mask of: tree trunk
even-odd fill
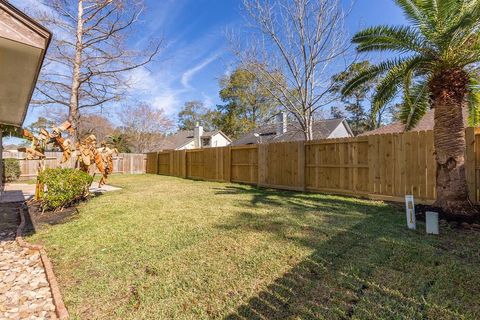
[[[432,105],[434,109],[434,139],[435,153],[437,165],[436,180],[436,201],[434,206],[441,208],[446,214],[454,216],[471,216],[477,212],[469,200],[469,195],[465,171],[465,153],[466,149],[465,130],[463,115],[463,109],[465,98],[467,91],[468,77],[466,73],[461,70],[449,70],[435,75],[430,83],[430,88],[432,95]]]
[[[69,112],[69,121],[71,122],[74,132],[73,137],[75,141],[78,141],[80,137],[78,135],[78,124],[80,116],[79,111],[79,99],[80,77],[80,72],[82,60],[83,42],[82,44],[83,32],[83,0],[78,0],[78,8],[76,41],[75,54],[73,65],[72,81],[70,101]]]
[[[309,115],[302,117],[301,120],[302,121],[301,126],[303,130],[304,139],[305,141],[309,141],[313,140],[313,120]]]

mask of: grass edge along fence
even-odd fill
[[[435,200],[436,192],[436,165],[434,151],[433,131],[416,131],[410,132],[313,141],[285,142],[242,146],[156,152],[147,154],[146,172],[150,173],[202,180],[243,183],[278,189],[329,193],[391,201],[403,202],[406,194],[414,194],[417,203],[431,204]],[[465,167],[472,202],[478,202],[480,197],[480,167],[476,166],[480,158],[480,128],[466,128],[467,147]]]

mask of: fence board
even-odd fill
[[[411,194],[415,196],[417,203],[432,203],[436,196],[435,184],[436,172],[433,131],[378,135],[363,137],[334,139],[304,142],[290,142],[181,151],[169,151],[164,158],[162,153],[158,153],[158,171],[175,176],[209,180],[245,183],[282,189],[315,191],[362,196],[384,200],[403,201],[405,195]],[[472,200],[479,202],[480,189],[478,185],[480,178],[480,129],[467,129],[466,173]],[[155,153],[147,155],[147,172],[155,171],[155,165],[150,162],[155,160]]]
[[[287,142],[281,143],[263,144],[258,147],[258,184],[261,186],[297,190],[304,190],[304,175],[305,159],[304,146],[303,142]]]
[[[172,151],[173,155],[173,176],[185,178],[187,177],[186,166],[186,150],[180,150],[176,151]]]
[[[258,184],[258,148],[257,144],[252,146],[231,147],[231,181],[236,182],[252,184]]]
[[[205,178],[204,172],[205,174],[204,152],[204,149],[197,149],[195,150],[186,150],[187,177],[190,178],[200,179]]]
[[[158,155],[158,174],[165,175],[171,175],[170,166],[171,168],[171,162],[170,155],[171,157],[171,152],[165,151],[167,152],[159,152]]]
[[[475,139],[475,128],[467,128],[465,133],[466,143],[466,157],[465,161],[466,169],[466,173],[468,188],[469,189],[470,201],[474,202],[477,201],[476,192],[476,168]]]
[[[156,162],[157,162],[157,152],[145,154],[119,154],[113,158],[113,173],[130,174],[150,173],[154,174],[158,173]],[[22,152],[13,153],[7,152],[3,152],[3,158],[13,158],[18,159],[21,171],[20,179],[31,179],[37,177],[40,160],[26,160],[26,154]],[[63,155],[61,152],[45,152],[45,168],[74,168],[76,159],[72,158],[68,161],[64,163],[61,163]]]

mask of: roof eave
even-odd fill
[[[10,123],[3,121],[2,122],[0,118],[0,123],[13,126],[18,127],[22,126],[25,120],[29,105],[33,95],[40,73],[42,67],[45,60],[46,53],[51,42],[52,37],[52,33],[47,29],[18,9],[9,3],[3,0],[0,0],[0,7],[17,19],[19,20],[26,26],[41,36],[45,39],[45,46],[42,50],[42,53],[37,66],[35,76],[32,83],[33,83],[27,98],[27,102],[25,106],[23,106],[22,114],[20,123]]]

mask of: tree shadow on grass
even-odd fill
[[[435,269],[440,264],[431,247],[418,245],[424,235],[408,232],[404,227],[402,217],[392,208],[385,205],[373,204],[355,199],[251,188],[231,186],[217,192],[224,194],[248,193],[250,199],[238,204],[242,206],[273,206],[283,209],[280,214],[270,213],[241,212],[235,217],[221,226],[226,229],[241,228],[250,231],[271,233],[275,236],[312,249],[313,253],[292,268],[225,318],[229,319],[339,319],[358,318],[362,319],[383,318],[417,319],[430,317],[457,318],[457,314],[427,299],[429,290],[435,283]],[[413,269],[423,275],[418,277],[411,273]]]
[[[223,188],[215,188],[218,195],[248,195],[250,198],[242,203],[243,206],[254,207],[266,205],[275,206],[287,206],[291,209],[298,210],[303,212],[308,211],[318,211],[319,208],[323,208],[338,211],[351,210],[352,205],[356,206],[358,211],[362,211],[366,213],[372,210],[372,205],[360,199],[354,198],[347,198],[338,196],[290,191],[278,190],[252,187],[247,185],[243,186],[227,186]]]

